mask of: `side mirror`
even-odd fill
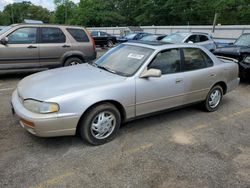
[[[5,37],[0,40],[1,44],[6,45],[8,42],[8,37]]]
[[[189,44],[193,44],[195,42],[189,41],[188,42]]]
[[[161,74],[161,70],[152,68],[147,70],[146,70],[141,74],[140,78],[144,78],[155,77],[161,77],[162,73]]]

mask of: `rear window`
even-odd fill
[[[87,35],[84,30],[80,29],[78,29],[68,28],[67,30],[71,35],[77,42],[89,42],[89,39]]]

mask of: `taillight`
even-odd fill
[[[93,38],[88,30],[86,30],[89,37],[90,37],[93,47],[94,50],[96,50],[96,46],[95,42]]]
[[[93,46],[94,50],[96,50],[96,45],[94,40],[92,36],[91,37],[90,35]]]

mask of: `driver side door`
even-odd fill
[[[0,69],[6,70],[7,69],[28,68],[35,68],[40,67],[39,60],[39,51],[37,43],[37,28],[35,27],[23,27],[17,29],[8,35],[8,42],[6,45],[0,44]]]
[[[184,83],[183,76],[181,72],[180,73],[181,67],[180,49],[170,49],[158,53],[152,61],[147,68],[148,69],[152,68],[161,70],[162,74],[161,77],[137,78],[136,81],[136,116],[139,116],[145,114],[151,113],[162,110],[182,105],[183,101]]]

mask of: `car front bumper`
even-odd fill
[[[243,62],[239,62],[239,65],[240,77],[244,79],[250,79],[250,64],[247,64]]]
[[[29,132],[34,135],[42,137],[67,136],[70,135],[75,135],[77,125],[79,118],[78,116],[65,114],[65,115],[57,113],[45,114],[38,114],[28,111],[23,105],[18,95],[17,90],[15,90],[12,95],[11,105],[12,107],[12,111],[19,117],[20,121],[20,125],[24,128]]]

